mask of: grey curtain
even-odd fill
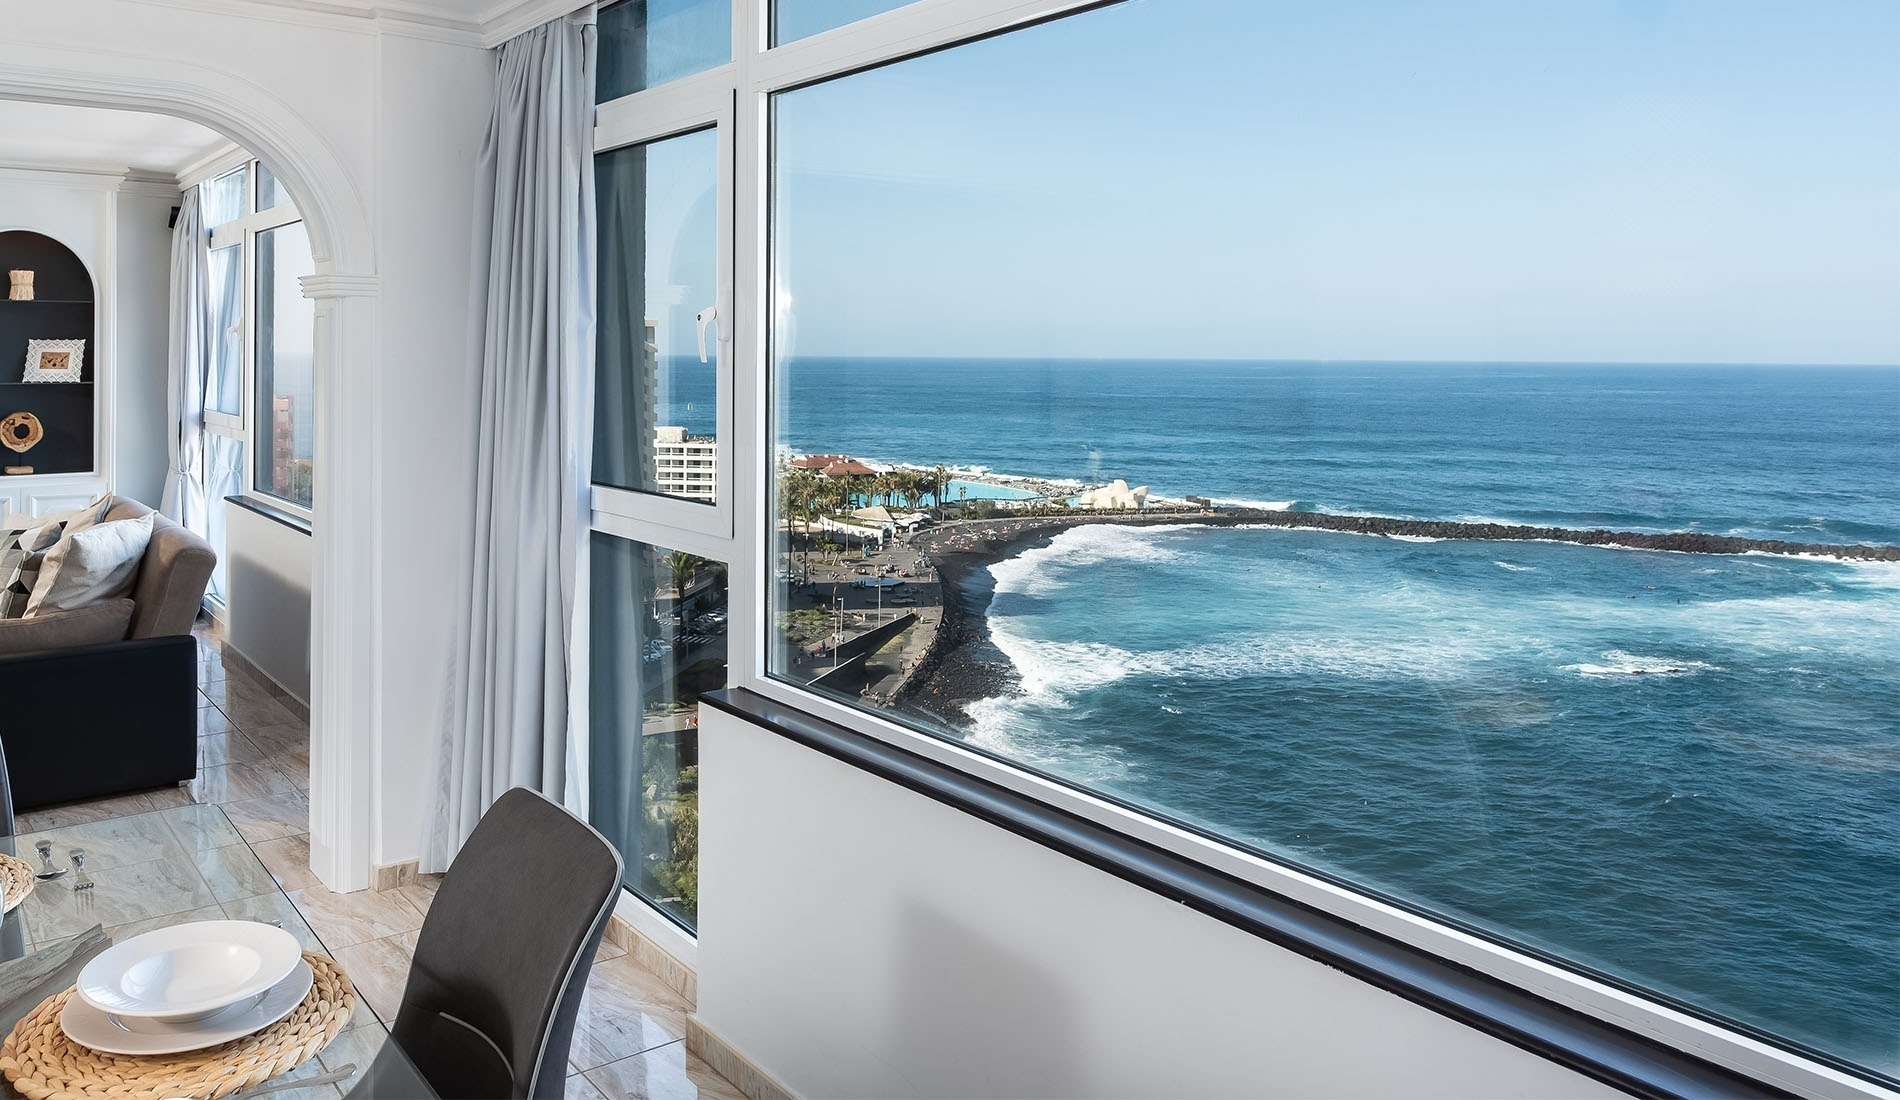
[[[481,333],[479,410],[469,542],[461,573],[462,596],[443,724],[435,753],[435,798],[425,826],[422,870],[443,871],[489,805],[512,785],[530,786],[585,814],[586,670],[575,661],[587,619],[575,596],[584,590],[590,483],[595,279],[592,119],[594,31],[591,14],[577,14],[529,31],[500,47],[496,100],[479,168],[473,248],[476,267],[473,318]]]
[[[170,327],[167,394],[169,463],[160,511],[201,536],[208,534],[203,444],[205,392],[209,373],[210,325],[208,243],[197,186],[184,191],[172,239],[170,273]]]

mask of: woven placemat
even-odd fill
[[[315,973],[311,991],[286,1018],[256,1034],[201,1050],[172,1055],[135,1057],[102,1053],[72,1042],[60,1028],[60,1015],[74,991],[70,988],[48,999],[20,1020],[0,1047],[0,1072],[27,1100],[161,1100],[170,1096],[213,1100],[252,1087],[302,1064],[327,1046],[345,1028],[358,999],[351,981],[333,960],[307,951],[303,957]]]
[[[37,882],[35,872],[30,862],[10,854],[0,853],[0,887],[4,893],[4,912],[10,912],[30,894]]]

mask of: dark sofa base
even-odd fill
[[[196,776],[198,748],[197,643],[190,635],[175,635],[41,653],[0,657],[0,734],[17,810],[173,785]]]

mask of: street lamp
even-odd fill
[[[834,601],[837,610],[838,622],[837,632],[834,638],[834,670],[838,667],[840,660],[840,652],[843,640],[843,622],[844,598],[835,596]]]

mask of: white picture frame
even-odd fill
[[[44,340],[29,340],[24,368],[23,382],[81,382],[85,339],[48,339]]]

